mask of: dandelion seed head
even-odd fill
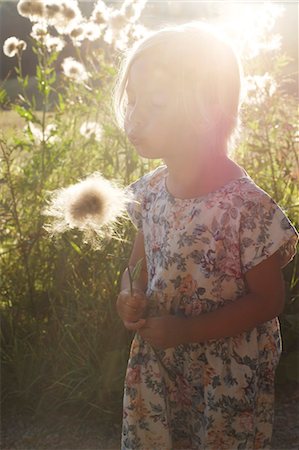
[[[6,56],[11,57],[15,56],[17,54],[18,50],[17,43],[18,45],[18,39],[15,37],[11,37],[5,40],[3,47],[3,51]]]
[[[17,45],[18,53],[19,53],[23,51],[27,48],[27,45],[25,41],[21,40],[20,39]]]
[[[80,37],[83,41],[84,37],[84,29],[82,25],[80,25],[75,27],[70,30],[69,34],[72,39],[80,39]]]
[[[90,216],[94,218],[98,217],[100,222],[102,217],[105,213],[105,207],[108,207],[105,204],[105,199],[99,191],[95,191],[92,187],[90,190],[87,189],[78,196],[73,203],[70,204],[70,215],[74,221],[80,223],[83,221],[87,220]]]
[[[85,38],[89,40],[90,41],[94,41],[98,39],[101,35],[101,33],[102,31],[100,26],[92,22],[90,22],[84,24],[84,32]]]
[[[147,0],[138,0],[140,1],[132,0],[125,0],[122,6],[121,11],[130,22],[136,22],[139,18],[145,6]]]
[[[95,122],[88,121],[83,123],[82,124],[80,128],[80,134],[86,138],[89,139],[94,139],[97,141],[101,141],[103,132],[102,127],[99,123]]]
[[[113,236],[118,218],[123,217],[125,212],[127,203],[131,200],[131,195],[125,190],[120,188],[113,182],[106,180],[100,173],[96,172],[88,177],[84,180],[77,183],[66,188],[59,189],[51,193],[50,200],[48,206],[44,211],[44,214],[53,218],[53,222],[45,226],[46,230],[53,235],[75,228],[81,230],[85,241],[90,243],[95,247],[100,246],[100,239],[107,238]]]
[[[81,12],[78,6],[77,2],[63,2],[61,5],[61,13],[65,18],[65,19],[70,20],[79,19],[77,18],[81,17]]]
[[[128,21],[126,17],[123,13],[123,12],[116,10],[112,11],[111,11],[108,17],[108,26],[112,28],[114,30],[120,30],[125,26],[127,25]]]
[[[25,41],[21,40],[20,40],[14,36],[12,36],[5,40],[3,47],[3,51],[6,56],[11,57],[18,55],[27,48],[27,45]]]
[[[30,34],[31,37],[36,40],[42,42],[47,34],[48,34],[48,31],[47,24],[42,22],[37,22],[39,23],[35,23],[32,27],[32,30]]]
[[[48,52],[59,52],[63,49],[65,45],[65,41],[61,38],[59,37],[47,35],[44,42]]]
[[[42,142],[47,142],[50,144],[57,142],[58,138],[59,137],[55,135],[57,128],[58,127],[54,124],[48,124],[45,128],[43,134],[42,128],[32,122],[29,122],[28,125],[34,141],[37,145],[41,143]]]
[[[109,14],[110,8],[108,8],[106,4],[101,0],[99,0],[95,6],[95,7],[90,17],[90,20],[95,23],[100,25],[105,24],[106,24],[107,18]]]
[[[46,12],[47,20],[49,24],[55,27],[60,34],[68,34],[70,29],[74,27],[75,23],[79,23],[82,18],[82,15],[76,0],[67,0],[63,1],[55,0],[47,0],[46,7]]]
[[[47,17],[48,19],[52,19],[55,18],[56,15],[59,14],[60,10],[60,7],[58,3],[55,3],[51,2],[53,3],[48,3],[45,5]]]
[[[145,37],[149,32],[149,30],[145,27],[143,25],[137,24],[134,23],[130,28],[128,34],[128,38],[129,40],[134,42],[139,40]]]
[[[37,22],[44,18],[45,12],[45,6],[43,1],[39,0],[20,0],[17,6],[18,13],[22,16],[28,18],[33,22]]]
[[[63,71],[65,75],[66,76],[74,81],[78,83],[82,83],[88,79],[89,75],[84,66],[84,65],[77,61],[73,58],[72,57],[69,57],[65,58],[62,64]]]

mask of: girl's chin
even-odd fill
[[[154,150],[149,148],[145,145],[140,143],[141,144],[135,144],[134,146],[139,156],[150,159],[157,159],[161,158],[157,151]]]

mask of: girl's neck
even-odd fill
[[[203,154],[198,152],[184,154],[179,157],[165,160],[164,161],[168,169],[168,173],[166,182],[168,191],[175,197],[182,198],[191,198],[205,195],[215,190],[234,179],[239,178],[245,175],[245,171],[228,157],[224,150],[220,152],[212,152],[207,155],[207,151]]]

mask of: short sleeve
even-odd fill
[[[137,180],[128,186],[126,189],[129,195],[129,200],[127,204],[127,212],[132,222],[138,230],[143,230],[143,222],[145,218],[149,204],[153,201],[159,181],[162,177],[166,166],[162,165],[151,171],[147,173]]]
[[[242,270],[243,274],[278,251],[279,252],[281,268],[285,266],[292,260],[296,252],[296,247],[298,240],[298,233],[285,214],[270,196],[262,191],[253,198],[246,201],[242,210],[240,224],[240,249]]]
[[[127,204],[127,212],[130,219],[137,229],[140,230],[142,229],[142,208],[144,193],[144,181],[142,177],[136,181],[128,186],[126,189],[129,195],[129,200]]]

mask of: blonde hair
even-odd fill
[[[158,63],[163,67],[178,79],[178,99],[180,103],[180,108],[184,113],[191,126],[196,130],[205,131],[212,135],[216,133],[218,139],[228,139],[232,133],[238,121],[242,73],[242,68],[236,53],[226,37],[222,36],[218,30],[203,22],[191,22],[176,26],[169,26],[151,33],[130,48],[122,61],[113,94],[114,109],[118,125],[123,129],[126,105],[126,87],[131,67],[136,59],[149,53],[158,55]]]

